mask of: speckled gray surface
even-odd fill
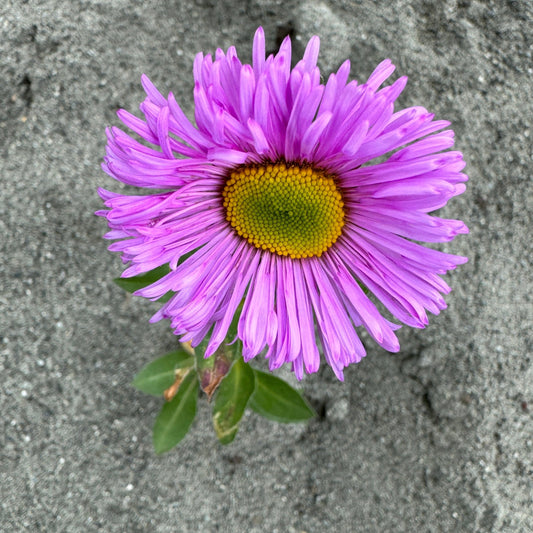
[[[168,2],[110,1],[7,0],[0,9],[0,250],[0,531],[32,532],[353,531],[478,531],[533,532],[533,406],[531,264],[533,65],[531,56],[533,9],[528,1],[442,1],[401,0],[378,4],[368,1],[177,1]],[[223,448],[215,440],[205,404],[190,434],[177,450],[157,458],[151,448],[151,427],[160,402],[136,392],[129,384],[134,373],[146,362],[170,349],[174,341],[166,324],[146,325],[154,304],[129,298],[109,280],[120,271],[120,259],[106,251],[103,222],[91,214],[100,205],[94,189],[113,185],[99,169],[106,125],[119,123],[113,112],[120,106],[135,111],[143,96],[139,75],[145,71],[163,91],[173,90],[188,113],[192,111],[191,65],[195,53],[236,44],[241,58],[250,60],[253,31],[261,23],[266,29],[269,50],[290,30],[298,55],[311,34],[319,33],[322,44],[321,67],[326,74],[350,56],[353,76],[363,80],[380,60],[389,56],[411,80],[399,101],[403,106],[420,104],[453,122],[458,148],[464,152],[470,180],[466,194],[451,201],[444,214],[467,221],[472,233],[442,248],[471,257],[469,262],[447,278],[454,290],[447,299],[450,307],[422,331],[400,330],[402,352],[391,356],[368,343],[369,357],[346,372],[346,383],[337,383],[327,367],[304,381],[305,392],[325,415],[306,426],[281,426],[247,415],[235,444]]]

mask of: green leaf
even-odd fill
[[[172,400],[164,404],[155,422],[153,432],[153,443],[156,453],[160,454],[169,450],[179,443],[186,435],[193,421],[196,414],[196,408],[198,393],[198,380],[194,371],[190,371],[181,384],[177,393]]]
[[[254,390],[255,383],[253,370],[242,358],[238,358],[232,366],[229,372],[220,383],[213,408],[213,422],[216,434],[219,440],[223,444],[228,444],[234,440],[238,430],[238,425],[244,413],[248,401]]]
[[[168,264],[166,264],[140,275],[128,278],[114,278],[113,281],[120,287],[130,293],[132,293],[157,281],[170,272]],[[159,298],[158,302],[167,302],[173,294],[171,291]]]
[[[171,352],[147,364],[135,377],[132,384],[136,388],[145,393],[159,396],[175,382],[175,369],[191,367],[194,365],[194,358],[182,349]]]
[[[256,385],[254,394],[250,400],[249,407],[258,414],[268,419],[278,422],[286,423],[303,422],[317,415],[309,405],[300,393],[283,380],[270,374],[260,371],[254,369],[255,379]]]

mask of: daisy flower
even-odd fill
[[[175,334],[196,346],[207,336],[206,358],[213,354],[226,339],[230,325],[236,318],[245,362],[264,351],[271,370],[290,362],[297,379],[320,368],[320,350],[338,378],[343,380],[343,369],[366,355],[356,328],[362,325],[380,346],[394,353],[401,347],[394,332],[399,326],[383,316],[376,306],[378,300],[396,321],[419,329],[428,324],[427,312],[437,314],[447,306],[442,295],[452,289],[439,277],[468,259],[422,246],[417,242],[443,243],[468,230],[463,222],[429,215],[465,190],[462,153],[448,150],[455,140],[450,125],[419,106],[395,111],[394,103],[406,85],[406,76],[381,89],[395,68],[388,59],[379,64],[364,85],[348,80],[350,67],[348,60],[322,84],[318,66],[319,38],[311,37],[301,61],[291,70],[291,41],[286,37],[277,54],[266,57],[264,33],[260,27],[254,37],[252,65],[241,63],[234,47],[208,55],[198,54],[194,62],[194,123],[187,118],[171,92],[165,98],[144,75],[141,80],[147,96],[140,106],[143,120],[121,109],[117,114],[127,128],[147,142],[141,142],[114,126],[107,131],[107,149],[103,170],[124,184],[155,190],[135,197],[99,189],[107,210],[99,211],[112,229],[104,237],[117,241],[108,248],[121,253],[128,267],[121,276],[134,276],[167,264],[171,272],[135,294],[155,300],[172,290],[173,295],[150,320],[169,319]]]

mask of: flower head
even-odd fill
[[[278,53],[265,58],[264,31],[259,27],[254,40],[252,65],[240,63],[234,47],[208,55],[198,54],[194,62],[195,126],[185,115],[171,92],[166,99],[144,75],[142,81],[147,97],[140,106],[144,120],[122,110],[117,113],[127,127],[153,146],[139,142],[116,127],[109,129],[104,171],[124,184],[166,191],[134,197],[99,189],[107,209],[97,213],[106,218],[111,229],[106,238],[118,240],[109,249],[120,252],[128,265],[122,276],[133,276],[168,263],[171,273],[136,293],[154,300],[173,290],[173,296],[151,320],[170,319],[174,333],[196,345],[209,335],[206,358],[223,343],[233,318],[238,314],[238,333],[247,362],[265,349],[271,370],[289,361],[298,379],[318,369],[320,359],[315,329],[326,360],[340,380],[345,367],[366,355],[355,328],[362,325],[382,348],[398,352],[397,326],[380,314],[374,302],[378,299],[396,320],[421,329],[428,323],[426,311],[436,314],[447,306],[442,296],[451,290],[440,276],[467,259],[422,246],[414,241],[443,242],[468,231],[463,222],[428,215],[465,190],[462,153],[444,150],[453,146],[453,131],[421,106],[394,111],[394,103],[406,84],[406,76],[380,89],[395,68],[388,59],[380,63],[364,85],[348,79],[350,65],[347,60],[323,85],[317,64],[319,38],[310,39],[302,59],[291,71],[291,42],[285,38]]]

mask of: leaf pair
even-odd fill
[[[216,391],[213,406],[213,424],[217,437],[222,444],[228,444],[233,441],[238,431],[239,424],[247,407],[267,419],[284,423],[303,422],[316,415],[313,410],[299,393],[286,382],[270,374],[254,369],[239,356],[220,382]],[[182,349],[170,353],[146,365],[135,377],[133,385],[143,392],[158,396],[164,395],[174,388],[173,395],[163,406],[154,423],[153,442],[156,453],[162,453],[171,449],[183,439],[190,428],[196,414],[200,375],[195,366],[195,359],[188,353]]]
[[[186,435],[195,417],[199,386],[197,376],[194,367],[194,358],[181,348],[153,361],[144,367],[134,378],[133,385],[141,391],[151,395],[162,396],[175,384],[177,371],[186,372],[174,396],[164,404],[155,422],[153,433],[153,440],[155,451],[159,454],[169,450],[179,443]]]
[[[153,434],[153,443],[157,453],[166,452],[179,443],[186,435],[195,417],[199,390],[204,390],[209,400],[214,394],[213,413],[213,424],[217,437],[222,444],[228,444],[233,441],[238,431],[239,424],[247,407],[269,420],[283,423],[302,422],[314,417],[315,413],[298,391],[282,380],[270,374],[254,369],[242,359],[240,354],[241,342],[225,345],[206,361],[203,357],[208,343],[207,339],[196,348],[196,353],[181,348],[149,363],[136,376],[132,384],[138,389],[149,394],[165,397],[166,401],[156,419]],[[118,278],[114,280],[117,285],[131,293],[155,282],[170,271],[167,264],[148,272],[131,278]],[[238,309],[228,331],[226,342],[233,342],[236,338],[240,309]],[[173,293],[167,293],[158,300],[164,302],[169,300]]]

